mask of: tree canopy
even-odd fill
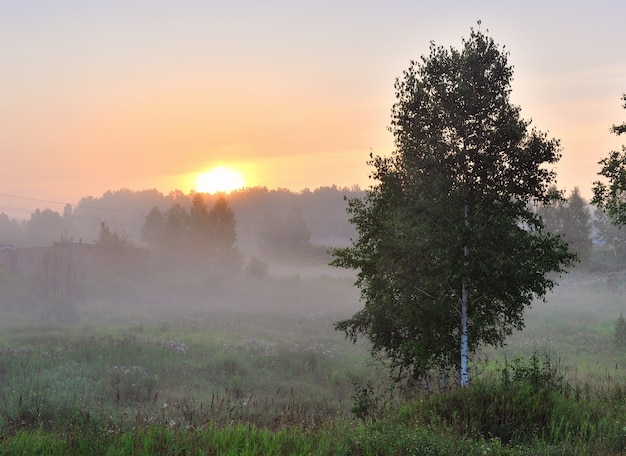
[[[397,100],[392,109],[391,129],[397,146],[389,157],[371,155],[373,185],[363,198],[350,199],[348,211],[359,235],[351,247],[334,249],[334,266],[356,269],[364,308],[335,326],[354,341],[362,334],[372,341],[372,353],[389,359],[394,374],[418,379],[431,368],[447,360],[460,369],[462,385],[469,383],[467,356],[482,344],[502,344],[513,329],[523,327],[523,310],[555,285],[552,272],[561,273],[575,258],[562,238],[545,231],[541,217],[530,209],[529,202],[548,204],[554,196],[547,190],[555,181],[555,172],[549,168],[561,158],[559,142],[534,129],[520,117],[520,108],[510,103],[512,72],[505,53],[485,34],[473,29],[460,50],[431,45],[429,54],[412,63],[395,85]]]
[[[168,260],[179,259],[204,262],[208,260],[225,265],[240,267],[242,259],[241,254],[237,248],[236,222],[234,214],[223,195],[219,196],[210,211],[202,195],[197,193],[191,196],[191,206],[188,212],[180,203],[174,203],[164,214],[155,205],[147,215],[142,230],[142,240],[146,242],[148,246],[162,253]]]
[[[594,194],[592,203],[605,212],[616,225],[621,226],[626,224],[626,146],[623,145],[621,151],[611,151],[608,157],[603,159],[599,163],[603,167],[598,174],[609,180],[607,185],[606,183],[599,181],[594,182],[593,190]],[[620,125],[613,125],[610,130],[618,136],[626,132],[626,121]],[[626,110],[626,93],[622,97],[624,101],[624,107]]]

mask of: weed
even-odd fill
[[[565,374],[561,360],[548,346],[540,351],[535,349],[532,355],[528,358],[519,357],[514,359],[512,363],[505,362],[505,366],[501,373],[501,376],[505,386],[509,386],[513,383],[523,383],[529,385],[535,390],[544,389],[549,389],[565,393],[569,392],[570,386],[566,380]]]

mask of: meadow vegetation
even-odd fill
[[[89,299],[76,299],[73,320],[51,320],[24,288],[28,278],[0,275],[4,296],[21,296],[25,307],[3,305],[0,317],[0,454],[323,454],[510,455],[623,454],[626,450],[626,361],[623,346],[616,338],[619,317],[624,311],[622,277],[619,273],[608,283],[603,275],[571,274],[545,303],[536,303],[526,316],[527,328],[512,335],[504,348],[485,350],[473,357],[473,383],[463,391],[450,373],[444,386],[437,371],[429,380],[433,395],[428,395],[423,384],[390,384],[385,363],[371,360],[366,341],[352,346],[332,325],[360,306],[352,277],[327,275],[254,277],[243,274],[192,273],[146,270],[140,283],[132,275],[111,273],[89,283]]]

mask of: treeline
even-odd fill
[[[54,242],[64,241],[93,243],[101,237],[102,223],[112,236],[117,235],[128,244],[141,247],[154,246],[154,238],[143,229],[146,222],[157,223],[159,213],[164,219],[165,229],[171,230],[176,219],[182,224],[197,223],[195,211],[202,211],[201,204],[209,211],[218,203],[219,195],[172,192],[166,195],[154,189],[139,191],[122,189],[105,193],[100,197],[83,197],[75,207],[68,204],[60,212],[50,208],[38,209],[30,215],[30,219],[20,221],[10,218],[4,213],[0,214],[0,244],[13,245],[20,247],[47,246]],[[226,204],[233,214],[238,248],[248,251],[278,252],[282,249],[310,243],[327,246],[346,245],[355,233],[348,219],[344,197],[359,197],[363,192],[358,188],[340,188],[333,186],[297,192],[282,189],[270,190],[265,187],[250,188],[235,192],[223,197]],[[182,216],[184,212],[192,217],[188,220]]]
[[[578,255],[578,262],[575,268],[580,271],[603,272],[608,272],[626,267],[626,230],[621,229],[612,223],[603,211],[589,204],[580,194],[577,186],[567,195],[552,187],[550,192],[559,193],[561,198],[555,200],[554,204],[547,206],[537,206],[536,210],[542,218],[546,229],[550,232],[563,237],[568,243],[570,249]]]
[[[85,302],[103,303],[156,309],[175,302],[205,308],[266,299],[257,295],[260,290],[272,297],[274,284],[286,277],[299,281],[300,274],[315,277],[328,274],[328,250],[332,243],[349,243],[354,233],[348,218],[344,197],[360,196],[360,190],[330,187],[300,193],[256,188],[225,195],[173,192],[165,196],[156,190],[107,192],[99,198],[82,198],[76,207],[66,206],[61,214],[49,208],[34,211],[28,220],[19,221],[0,214],[0,223],[0,309],[34,313],[46,319],[76,321]]]
[[[38,209],[26,220],[18,221],[0,212],[0,245],[12,245],[20,247],[47,246],[59,241],[106,244],[117,243],[123,246],[146,247],[161,255],[210,256],[219,260],[228,257],[230,261],[240,265],[244,256],[265,257],[293,252],[311,245],[331,247],[348,245],[356,235],[346,210],[346,198],[360,197],[364,192],[358,188],[340,188],[333,186],[297,192],[282,189],[270,190],[265,187],[244,189],[225,196],[174,191],[166,195],[154,189],[139,191],[124,189],[104,193],[101,197],[83,197],[75,207],[67,204],[60,213],[50,208]],[[549,231],[564,237],[579,257],[578,269],[603,271],[626,266],[626,232],[613,225],[603,212],[592,207],[581,196],[577,187],[554,205],[536,208]]]

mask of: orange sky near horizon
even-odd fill
[[[479,18],[498,44],[506,46],[515,72],[512,99],[537,128],[562,141],[563,157],[557,168],[559,187],[569,192],[577,185],[587,199],[599,168],[597,162],[625,141],[609,132],[610,126],[626,120],[620,97],[626,90],[626,62],[623,56],[625,4],[620,1],[601,1],[590,4],[530,1],[518,6],[485,1],[470,5],[457,1],[423,4],[393,0],[388,2],[270,1],[262,5],[248,0],[226,5],[190,0],[177,4],[162,1],[89,5],[74,0],[38,1],[6,5],[0,19],[0,158],[0,194],[76,204],[82,196],[99,196],[107,190],[156,188],[164,193],[177,189],[189,193],[198,174],[222,164],[243,173],[247,185],[299,190],[330,185],[368,187],[369,151],[385,156],[393,149],[393,137],[387,130],[394,97],[394,81],[413,60],[428,52],[429,41],[457,48]],[[21,218],[25,210],[47,205],[0,195],[0,211]]]

